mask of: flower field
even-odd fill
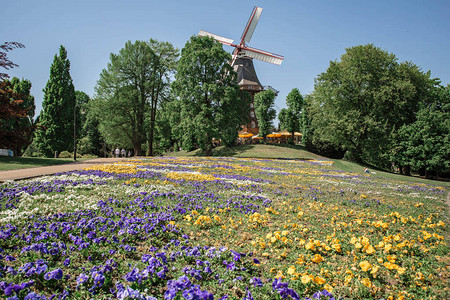
[[[375,174],[347,173],[334,169],[331,161],[303,161],[225,158],[165,158],[138,159],[24,181],[4,183],[0,190],[0,297],[12,299],[285,299],[450,299],[449,279],[448,216],[445,201],[448,191],[444,187],[383,179]]]

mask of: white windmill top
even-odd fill
[[[222,43],[236,48],[233,52],[233,59],[231,64],[233,67],[236,58],[245,57],[262,61],[278,65],[280,65],[284,59],[284,57],[280,55],[247,46],[251,39],[257,24],[261,15],[263,9],[255,6],[245,27],[239,44],[233,44],[233,40],[201,30],[198,35],[201,36],[209,36]]]

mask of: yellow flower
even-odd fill
[[[287,274],[292,275],[294,275],[296,272],[296,268],[294,266],[290,266],[287,271]]]
[[[328,283],[324,285],[324,289],[325,289],[330,293],[332,293],[333,289],[333,287],[329,284]]]
[[[373,266],[367,261],[361,261],[359,265],[364,272],[366,272]]]
[[[363,278],[361,281],[363,284],[364,285],[369,288],[373,287],[372,286],[372,281],[371,283],[370,279],[366,278]]]
[[[406,268],[400,267],[399,268],[398,266],[397,271],[399,275],[403,274],[406,270]]]
[[[366,253],[369,254],[374,254],[375,252],[375,250],[373,246],[369,245],[366,250]]]
[[[317,284],[321,285],[325,283],[326,281],[324,278],[317,276],[314,278],[314,282]]]
[[[372,269],[370,273],[374,275],[375,274],[378,272],[379,268],[379,266],[372,266]]]
[[[397,256],[395,255],[387,255],[387,260],[392,263],[396,263],[394,262],[397,260]]]
[[[331,248],[332,247],[336,252],[341,252],[341,245],[339,244],[332,244]]]
[[[355,248],[359,249],[362,248],[362,244],[358,242],[355,244]]]
[[[387,268],[391,270],[394,269],[396,269],[398,266],[396,264],[389,262],[385,262],[383,265]]]
[[[301,282],[304,284],[306,284],[310,282],[311,280],[311,279],[309,275],[303,275],[301,278]]]
[[[319,254],[315,254],[311,259],[313,262],[318,263],[322,262],[325,259]]]
[[[314,244],[310,242],[309,242],[305,244],[305,249],[308,250],[312,250],[312,252],[315,248]]]

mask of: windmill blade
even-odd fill
[[[249,43],[252,37],[254,31],[261,15],[263,9],[255,6],[245,28],[243,33],[241,37],[241,45],[244,43]]]
[[[243,47],[241,51],[239,52],[239,56],[245,56],[256,59],[266,62],[278,65],[282,65],[281,64],[284,59],[285,58],[283,56],[272,53],[254,48],[247,47]]]
[[[203,30],[201,30],[198,35],[199,36],[206,36],[211,37],[220,42],[224,44],[234,46],[233,41],[234,40],[230,39],[217,35],[207,32]]]

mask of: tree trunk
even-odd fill
[[[410,170],[410,166],[405,166],[404,169],[404,175],[409,176],[411,176]]]
[[[295,131],[292,131],[291,140],[292,144],[295,144],[294,139],[295,135]]]

